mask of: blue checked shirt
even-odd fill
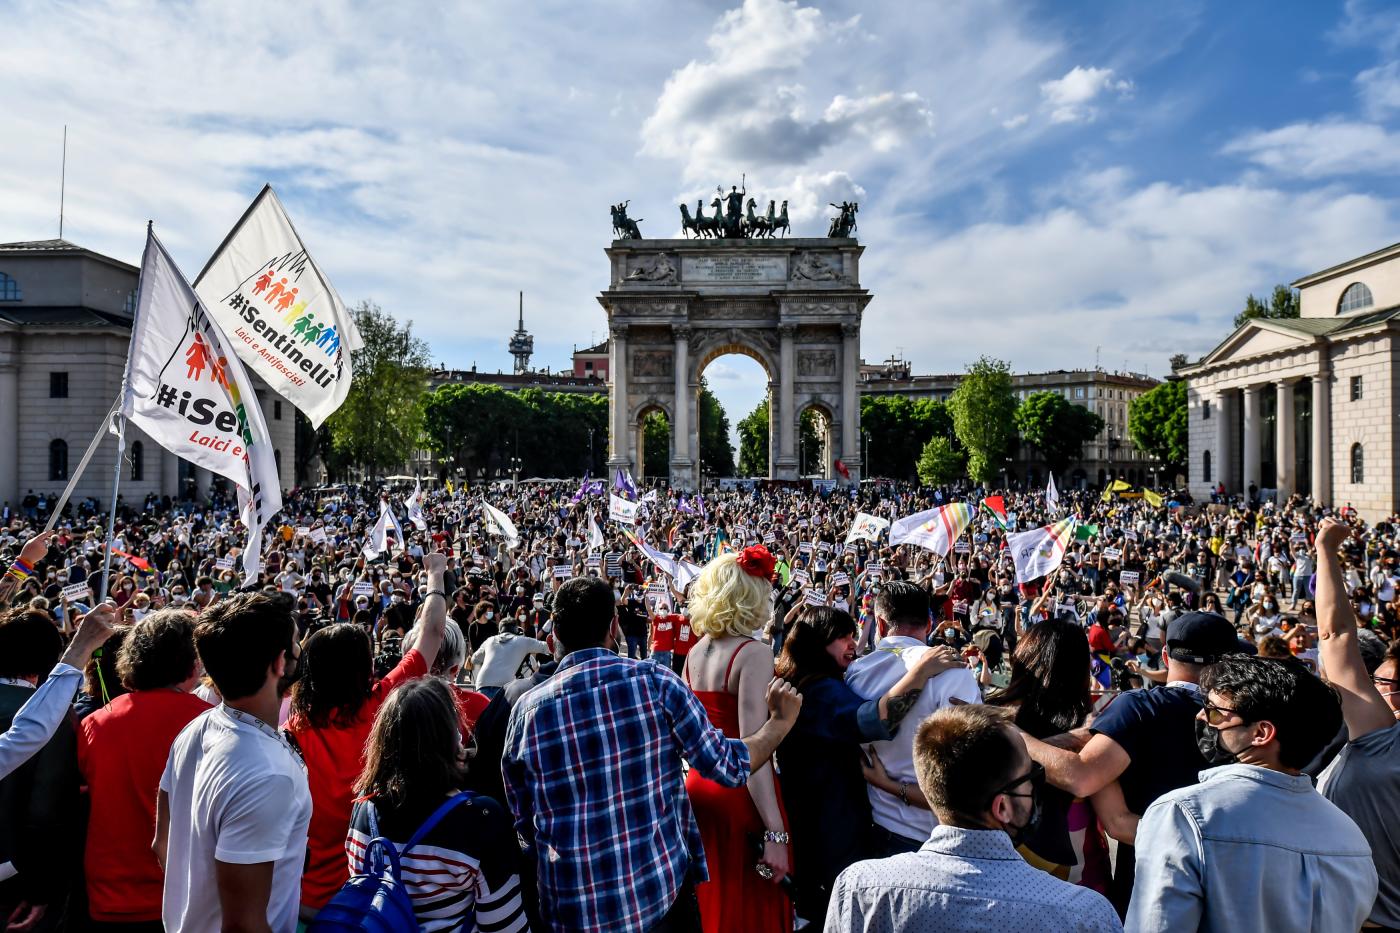
[[[563,658],[554,677],[522,696],[511,713],[502,765],[507,797],[521,838],[533,849],[537,864],[543,922],[553,931],[645,931],[668,911],[688,874],[696,881],[707,879],[701,839],[684,786],[681,758],[706,777],[730,788],[745,785],[750,770],[747,746],[713,728],[700,701],[674,672],[653,662],[624,659],[602,648],[576,651]]]

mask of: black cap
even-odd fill
[[[1210,664],[1227,654],[1240,653],[1239,639],[1233,625],[1220,614],[1205,612],[1191,612],[1178,617],[1169,623],[1166,641],[1169,657],[1174,660],[1196,664]]]

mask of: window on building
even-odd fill
[[[68,384],[68,372],[50,372],[50,398],[56,398],[60,399],[69,397]]]
[[[0,272],[0,301],[18,301],[22,299],[22,294],[18,282],[7,274]]]
[[[1211,452],[1205,449],[1202,456],[1202,482],[1211,482]]]
[[[124,312],[128,314],[135,314],[137,303],[137,292],[134,288],[128,295],[124,304]]]
[[[63,439],[54,439],[49,446],[49,481],[59,481],[68,479],[68,446]]]
[[[591,361],[584,361],[584,367],[585,371],[592,371],[594,368],[594,363]]]
[[[1211,404],[1209,400],[1202,401],[1202,420],[1208,420],[1211,418]]]
[[[1344,290],[1339,301],[1337,313],[1345,313],[1370,307],[1374,304],[1372,293],[1365,284],[1358,282],[1350,285]]]
[[[276,469],[280,478],[281,466],[281,454],[280,449],[274,449],[274,460]]]
[[[131,445],[129,457],[130,459],[130,479],[133,481],[142,481],[144,478],[144,443],[138,440]]]
[[[274,400],[273,413],[274,420],[281,420],[282,416],[282,402],[279,400],[275,401]]]
[[[1352,445],[1350,462],[1351,470],[1351,482],[1354,484],[1360,484],[1364,483],[1364,453],[1362,445],[1358,443]]]
[[[1363,377],[1359,375],[1350,377],[1350,397],[1351,401],[1360,401],[1363,397]]]

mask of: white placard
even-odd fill
[[[959,540],[954,545],[953,552],[960,553],[970,553],[971,547],[970,543],[963,540]]]
[[[849,576],[843,572],[836,572],[831,575],[829,582],[831,586],[840,586],[849,585],[850,581]]]
[[[799,552],[803,554],[811,554],[813,550],[812,544],[809,542],[801,542],[799,545]]]
[[[310,526],[299,526],[294,529],[296,536],[309,537],[311,530]]]
[[[1106,560],[1119,560],[1121,557],[1121,550],[1116,548],[1105,548],[1102,553],[1103,558]]]
[[[325,528],[318,526],[309,529],[307,535],[312,542],[318,544],[323,544],[327,542],[328,538]]]
[[[352,587],[352,595],[357,596],[373,596],[375,592],[375,588],[373,584],[369,582],[355,582]]]
[[[1119,578],[1119,582],[1122,587],[1137,586],[1139,579],[1139,573],[1132,571],[1121,571]]]
[[[810,577],[807,571],[803,569],[792,570],[790,580],[803,586],[810,583]]]
[[[812,605],[825,605],[826,601],[825,595],[819,590],[814,589],[810,589],[805,592],[804,603]]]
[[[571,566],[566,564],[554,566],[553,571],[554,577],[560,579],[566,579],[570,577],[572,572]]]
[[[215,570],[222,571],[232,570],[234,566],[234,558],[230,554],[216,559],[215,564]]]
[[[74,602],[84,600],[88,598],[90,594],[89,586],[87,582],[80,582],[64,586],[61,591],[61,596],[64,601]]]
[[[776,538],[775,533],[769,532],[763,535],[763,540],[765,544],[770,545],[775,544]]]

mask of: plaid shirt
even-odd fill
[[[604,930],[643,931],[657,923],[670,907],[688,874],[695,882],[707,879],[702,843],[684,786],[682,757],[701,774],[727,787],[743,786],[749,775],[747,746],[713,728],[700,701],[674,672],[653,662],[626,660],[605,649],[584,649],[565,656],[554,676],[519,699],[511,714],[502,765],[505,788],[518,833],[536,853],[543,922],[556,931]]]

